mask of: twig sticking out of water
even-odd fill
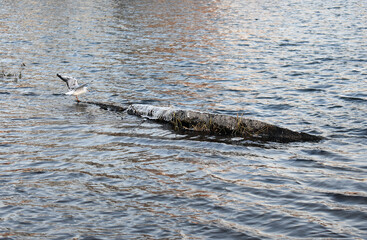
[[[26,66],[25,63],[22,63],[20,66],[20,70],[19,70],[15,72],[9,71],[10,70],[5,70],[5,66],[4,68],[2,65],[0,73],[0,78],[14,78],[14,81],[17,82],[18,82],[20,78],[21,80],[23,76],[22,72],[25,66]]]

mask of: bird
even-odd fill
[[[74,78],[69,76],[63,76],[59,74],[56,74],[57,76],[58,77],[65,82],[67,86],[69,91],[64,94],[68,95],[72,95],[76,96],[77,103],[81,101],[78,99],[78,95],[82,94],[87,92],[87,88],[86,85],[88,84],[79,85],[77,79]]]

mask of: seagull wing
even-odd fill
[[[68,89],[71,90],[77,88],[79,86],[77,81],[78,80],[74,78],[69,76],[62,76],[59,74],[57,74],[58,77],[65,82],[66,82]]]
[[[86,84],[78,85],[75,89],[75,90],[82,89],[82,88],[87,86],[88,84],[89,83],[84,83]]]

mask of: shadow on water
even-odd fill
[[[75,101],[75,102],[71,104],[73,105],[68,106],[68,110],[70,111],[79,112],[85,113],[87,112],[88,104],[86,104]]]

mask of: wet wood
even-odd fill
[[[260,121],[251,119],[248,119],[241,116],[234,116],[219,114],[215,114],[189,110],[182,110],[169,107],[163,107],[140,104],[134,104],[123,106],[119,106],[95,102],[83,102],[85,103],[97,105],[104,109],[114,111],[121,112],[125,111],[129,114],[148,118],[152,120],[171,124],[175,130],[182,131],[194,131],[211,135],[229,136],[236,137],[241,137],[245,139],[267,141],[287,142],[308,141],[319,141],[323,139],[322,137],[301,132],[297,132]]]

